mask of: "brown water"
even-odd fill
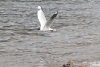
[[[98,0],[52,0],[50,1],[42,0],[2,0],[0,2],[0,67],[60,67],[65,63],[66,63],[70,60],[74,60],[74,63],[79,64],[80,64],[83,62],[89,62],[100,61],[100,15],[100,1]],[[58,31],[54,32],[49,32],[51,31],[46,32],[42,32],[38,30],[37,30],[39,26],[39,22],[37,18],[37,7],[40,5],[42,7],[47,18],[48,19],[54,13],[57,11],[58,11],[59,15],[55,18],[54,23],[52,27],[56,29]]]

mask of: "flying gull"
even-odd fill
[[[39,21],[41,26],[40,25],[40,30],[43,31],[47,31],[51,30],[52,31],[57,31],[54,29],[50,28],[53,23],[54,18],[57,16],[58,12],[54,13],[49,19],[48,21],[47,21],[43,11],[41,7],[39,6],[38,5],[38,10],[37,14],[38,18]]]

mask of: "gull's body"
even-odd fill
[[[42,12],[42,8],[39,6],[38,5],[38,10],[37,14],[38,18],[39,21],[41,26],[40,27],[41,32],[42,31],[46,31],[51,30],[55,31],[55,29],[50,28],[53,22],[52,22],[57,15],[59,13],[57,12],[51,17],[49,17],[51,18],[47,21],[43,11]]]

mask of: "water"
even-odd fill
[[[100,3],[99,5],[100,1],[98,0],[53,0],[49,1],[43,0],[11,0],[5,1],[7,0],[1,0],[0,3],[0,67],[61,67],[65,62],[66,64],[69,60],[73,60],[75,64],[81,64],[84,62],[95,62],[95,61],[99,62],[100,60],[100,35]],[[43,8],[43,9],[47,19],[51,16],[57,11],[58,11],[58,15],[55,19],[52,28],[54,28],[58,31],[54,32],[49,32],[51,31],[46,32],[42,32],[38,30],[39,24],[39,22],[37,18],[37,7],[40,6]]]

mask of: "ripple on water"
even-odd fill
[[[68,1],[62,0],[51,0],[53,1],[40,0],[36,1],[30,0],[24,1],[26,0],[12,0],[6,1],[8,0],[4,0],[0,2],[1,7],[0,8],[0,58],[1,56],[0,61],[2,67],[6,67],[6,66],[10,67],[14,66],[13,67],[17,66],[18,67],[35,67],[39,66],[44,67],[59,67],[66,63],[70,60],[74,60],[75,64],[81,64],[85,62],[89,62],[89,65],[91,65],[91,67],[99,65],[100,57],[100,48],[99,50],[100,44],[99,40],[100,34],[100,27],[99,18],[100,20],[99,13],[100,13],[99,4],[100,1],[96,0],[92,1],[88,0],[66,0]],[[58,31],[55,32],[47,31],[48,32],[43,32],[39,30],[38,31],[39,23],[39,22],[37,18],[37,7],[38,5],[42,6],[45,14],[47,18],[48,19],[54,12],[58,10],[58,15],[55,19],[52,28],[54,28]]]

